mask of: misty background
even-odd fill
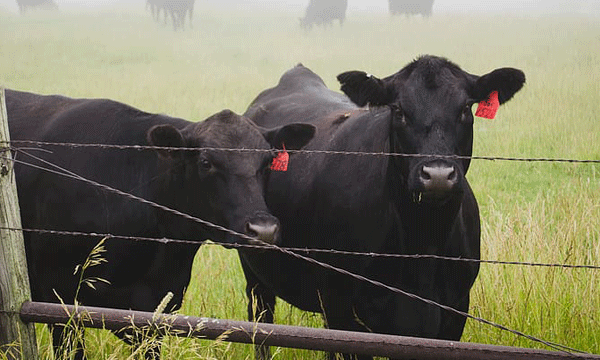
[[[436,0],[433,7],[433,15],[441,13],[461,13],[476,12],[480,13],[491,12],[496,13],[500,12],[527,15],[550,14],[570,14],[600,16],[600,0]],[[310,0],[196,0],[197,14],[201,11],[203,5],[214,7],[221,6],[226,6],[237,10],[246,8],[259,9],[283,10],[301,13],[308,4]],[[145,6],[145,0],[55,0],[61,10],[80,10],[84,9],[95,10],[103,8],[115,8],[123,6]],[[348,0],[348,8],[347,13],[358,12],[373,12],[388,13],[387,0]],[[14,13],[18,13],[17,5],[15,0],[0,0],[0,9]]]

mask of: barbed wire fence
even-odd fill
[[[572,269],[599,270],[600,266],[588,264],[558,264],[474,259],[450,257],[423,254],[419,255],[368,253],[345,251],[330,249],[287,248],[265,243],[260,245],[243,243],[227,244],[213,242],[211,243],[241,249],[259,249],[279,252],[370,284],[411,298],[459,315],[547,346],[552,349],[564,352],[585,354],[585,352],[563,345],[541,339],[476,316],[463,312],[433,301],[331,265],[300,254],[323,253],[350,256],[357,256],[379,258],[429,258],[447,261],[458,261],[502,265],[510,265]],[[45,142],[26,140],[12,140],[9,145],[5,142],[0,144],[9,147],[14,154],[25,154],[43,165],[31,163],[14,157],[2,159],[57,175],[85,182],[101,189],[185,218],[244,240],[256,243],[256,239],[221,226],[192,216],[98,182],[85,178],[57,165],[31,154],[29,150],[39,150],[49,152],[44,146],[57,146],[75,148],[126,149],[142,151],[149,150],[186,151],[273,152],[273,150],[252,149],[163,147],[132,145],[89,144]],[[600,164],[600,160],[584,159],[523,158],[511,157],[475,156],[466,157],[451,155],[383,153],[310,150],[287,150],[291,153],[360,156],[410,157],[428,157],[460,159],[464,158],[493,161],[546,162]],[[34,229],[1,228],[5,230],[43,233],[56,235],[111,238],[134,241],[152,241],[166,244],[171,243],[198,245],[198,242],[174,239],[162,239],[126,236],[115,234],[106,234]],[[34,146],[27,148],[12,146],[15,144]]]

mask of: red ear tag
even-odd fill
[[[498,98],[498,91],[492,91],[489,96],[487,100],[479,102],[478,108],[475,115],[479,117],[490,119],[494,119],[498,109],[500,105]]]
[[[283,148],[283,150],[279,151],[276,157],[274,158],[270,168],[273,171],[287,171],[289,160],[289,155],[287,151],[285,150],[285,146],[286,145],[282,144]]]

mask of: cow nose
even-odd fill
[[[451,190],[458,184],[458,176],[454,166],[436,165],[432,166],[423,166],[420,173],[420,180],[423,186],[425,192],[443,193]]]
[[[269,219],[261,218],[252,220],[247,222],[245,227],[245,231],[248,236],[252,237],[261,242],[265,242],[271,244],[277,243],[279,232],[279,223],[276,218],[272,217]]]

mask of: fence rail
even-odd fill
[[[400,359],[440,360],[453,359],[469,360],[473,359],[500,360],[557,360],[578,359],[600,360],[600,355],[577,354],[501,346],[478,344],[367,333],[248,322],[151,313],[145,312],[87,307],[76,307],[68,305],[32,302],[25,302],[20,312],[22,321],[44,323],[65,323],[72,318],[78,319],[87,327],[112,330],[131,329],[150,329],[176,336],[183,336],[252,344],[256,344],[333,352],[343,352]]]

